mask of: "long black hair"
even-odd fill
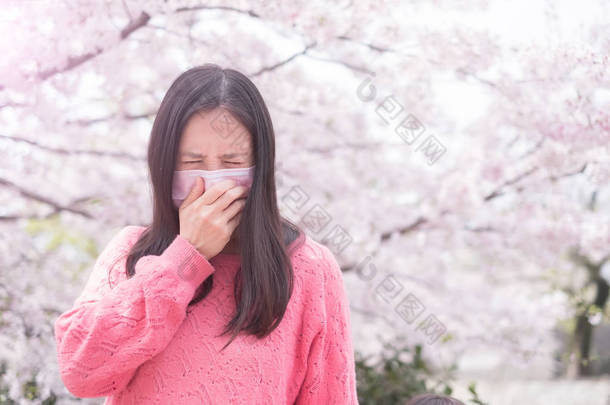
[[[179,233],[179,216],[171,197],[173,177],[181,134],[188,120],[194,113],[205,112],[221,107],[229,111],[251,134],[255,168],[252,183],[237,231],[239,236],[241,268],[235,275],[234,291],[236,306],[236,314],[230,321],[221,335],[231,332],[232,336],[223,349],[243,330],[260,338],[265,337],[277,327],[283,317],[293,290],[293,271],[290,259],[290,252],[304,241],[305,235],[297,225],[280,216],[277,203],[274,162],[275,158],[275,137],[270,115],[261,95],[255,86],[244,74],[228,68],[224,69],[215,64],[203,64],[189,69],[178,76],[170,86],[161,103],[152,127],[147,157],[153,193],[153,210],[152,221],[129,251],[126,262],[126,270],[128,279],[135,274],[135,265],[139,258],[148,255],[160,255]],[[189,304],[189,309],[207,296],[213,286],[213,273],[198,288]]]

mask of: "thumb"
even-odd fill
[[[196,177],[192,187],[188,195],[183,202],[180,207],[181,208],[185,207],[189,205],[200,196],[203,189],[204,183],[204,179],[198,176],[199,177]]]

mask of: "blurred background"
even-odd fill
[[[610,200],[610,4],[605,1],[290,1],[261,1],[3,0],[0,4],[0,358],[0,404],[102,404],[100,399],[77,400],[62,386],[57,365],[52,323],[80,293],[98,255],[113,235],[125,225],[146,225],[151,217],[151,195],[145,158],[149,134],[159,103],[172,81],[186,68],[209,62],[241,71],[257,85],[267,104],[275,127],[278,198],[283,215],[301,225],[310,237],[331,248],[341,266],[350,302],[360,404],[400,404],[416,392],[445,392],[469,404],[610,404]]]

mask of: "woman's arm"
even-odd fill
[[[358,405],[356,383],[354,354],[351,333],[351,321],[349,313],[349,303],[345,292],[341,270],[333,255],[327,247],[321,246],[325,256],[324,299],[323,309],[324,320],[321,328],[315,336],[312,342],[307,363],[307,371],[300,391],[294,405],[320,404],[333,405]]]
[[[97,259],[83,292],[76,300],[72,308],[59,316],[54,326],[58,360],[62,380],[69,391],[77,397],[93,397],[106,396],[121,391],[129,382],[138,367],[164,349],[186,316],[186,309],[196,289],[214,270],[210,263],[185,239],[178,235],[160,256],[150,255],[140,257],[135,266],[136,274],[127,280],[126,276],[113,289],[107,281],[112,274],[125,273],[126,252],[137,239],[138,226],[127,226],[114,236]]]

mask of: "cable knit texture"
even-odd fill
[[[97,259],[84,289],[71,308],[57,317],[54,327],[60,373],[66,388],[76,397],[106,397],[104,404],[291,404],[302,405],[357,404],[355,368],[349,309],[341,271],[331,251],[307,236],[290,254],[294,272],[294,290],[281,323],[270,335],[261,339],[242,333],[221,353],[230,335],[219,336],[236,309],[233,293],[233,277],[240,268],[239,255],[221,254],[208,260],[179,234],[162,254],[145,256],[136,261],[136,275],[127,279],[125,272],[126,255],[145,227],[127,225],[115,235]],[[214,285],[207,297],[195,305],[188,307],[197,287],[213,273]]]

